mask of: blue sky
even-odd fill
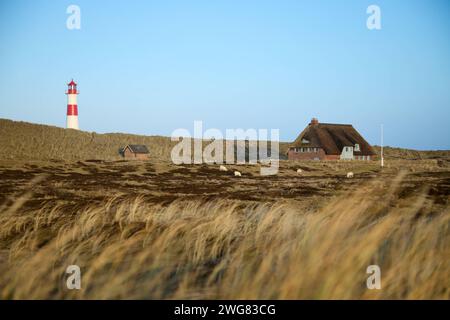
[[[318,117],[320,122],[351,123],[373,144],[379,144],[380,123],[384,124],[386,145],[421,149],[450,149],[450,1],[410,0],[382,1],[378,0],[244,1],[99,1],[27,1],[20,0],[0,2],[0,117],[65,127],[66,83],[73,77],[79,84],[79,99],[80,127],[84,130],[100,132],[124,132],[151,135],[170,135],[176,128],[186,128],[193,132],[193,120],[202,120],[205,128],[279,128],[281,141],[292,141],[313,117]],[[67,8],[72,3],[81,8],[81,30],[66,29]],[[367,6],[377,4],[381,10],[381,30],[366,29]]]

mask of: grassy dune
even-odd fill
[[[163,160],[171,160],[171,150],[178,143],[171,141],[170,137],[156,136],[148,136],[118,133],[99,134],[94,132],[88,132],[43,125],[0,119],[0,146],[4,149],[0,153],[0,160],[59,160],[68,161],[94,159],[105,160],[117,160],[121,159],[119,149],[129,144],[142,144],[148,146],[152,158]],[[280,158],[285,157],[287,143],[281,143],[280,148]],[[203,148],[211,142],[203,142]]]
[[[323,193],[319,198],[298,193],[312,184],[318,186],[325,179],[318,167],[304,167],[310,171],[300,178],[290,173],[291,167],[282,168],[280,183],[290,185],[298,195],[280,194],[271,200],[269,191],[263,191],[258,199],[238,198],[256,177],[248,175],[239,182],[230,177],[219,177],[224,185],[233,180],[235,196],[227,197],[227,191],[218,196],[214,189],[221,187],[210,180],[215,176],[210,168],[180,167],[164,178],[174,187],[178,184],[177,175],[183,181],[192,172],[204,183],[211,181],[210,190],[191,197],[194,187],[179,188],[175,199],[167,199],[168,191],[155,198],[155,189],[143,189],[137,194],[120,192],[94,201],[91,193],[85,193],[86,201],[63,201],[61,195],[37,197],[44,188],[51,194],[50,185],[57,189],[78,187],[59,180],[53,183],[51,173],[39,174],[22,186],[21,191],[8,197],[0,208],[0,299],[119,298],[244,299],[450,299],[448,281],[450,274],[450,207],[448,203],[448,172],[432,163],[427,163],[413,171],[402,171],[403,164],[369,179],[360,168],[357,178],[344,188],[329,195],[318,189],[312,192]],[[78,264],[82,271],[82,291],[69,291],[65,286],[66,266]],[[382,273],[382,290],[374,291],[366,289],[366,267],[373,264],[380,265]],[[132,173],[142,175],[152,170],[148,165],[140,164]],[[332,191],[337,187],[331,181],[322,187]],[[143,180],[127,175],[126,183]],[[425,179],[424,167],[432,174]],[[157,169],[154,177],[164,174]],[[266,178],[260,184],[266,185],[270,178]]]
[[[434,299],[450,299],[450,255],[450,163],[447,152],[422,152],[394,149],[383,170],[377,162],[350,161],[310,162],[281,161],[277,176],[260,176],[259,165],[227,165],[229,172],[220,172],[217,165],[174,165],[167,159],[172,146],[168,138],[112,134],[101,135],[58,128],[0,120],[0,236],[0,299],[158,299]],[[151,161],[122,161],[116,154],[118,147],[129,143],[148,144],[152,153]],[[82,290],[72,291],[66,288],[66,267],[74,264],[80,266]],[[368,265],[380,265],[382,290],[368,290],[366,285]],[[348,171],[354,172],[354,179],[345,178]],[[240,170],[242,177],[234,177],[233,170]]]
[[[172,145],[170,138],[157,136],[144,136],[118,133],[100,134],[93,132],[80,131],[55,127],[8,120],[4,119],[0,119],[0,144],[3,149],[0,155],[0,159],[11,160],[49,160],[53,159],[69,161],[77,160],[96,159],[110,160],[119,159],[119,148],[129,144],[144,144],[149,146],[152,156],[158,158],[164,158],[168,159]]]
[[[49,160],[54,159],[68,161],[92,159],[113,160],[120,159],[119,148],[129,144],[143,144],[148,146],[153,158],[169,160],[171,151],[176,142],[172,142],[169,137],[135,135],[119,133],[98,134],[94,132],[79,131],[43,125],[0,119],[0,145],[3,149],[0,153],[0,160]],[[411,159],[450,158],[450,151],[419,151],[387,147],[385,147],[385,155],[387,159]],[[289,142],[280,142],[280,160],[285,157]],[[379,152],[380,148],[375,146],[375,151]],[[299,133],[303,128],[299,128]],[[204,146],[208,145],[205,141]]]

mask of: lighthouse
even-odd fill
[[[66,94],[68,98],[67,109],[67,128],[79,130],[78,117],[77,99],[77,95],[79,94],[77,90],[77,84],[72,80],[68,85],[68,90]]]

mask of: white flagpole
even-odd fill
[[[383,147],[383,124],[381,124],[381,166],[383,169],[384,165],[384,155],[383,150],[384,152]]]

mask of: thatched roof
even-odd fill
[[[376,154],[370,145],[357,131],[351,124],[341,124],[319,123],[316,118],[310,123],[290,146],[291,147],[316,147],[324,149],[325,153],[329,155],[340,155],[345,146],[354,146],[359,143],[360,151],[354,151],[354,155],[374,155]]]
[[[143,145],[128,145],[122,150],[126,150],[124,149],[129,148],[131,152],[136,153],[144,154],[148,154],[149,152],[147,146]]]

